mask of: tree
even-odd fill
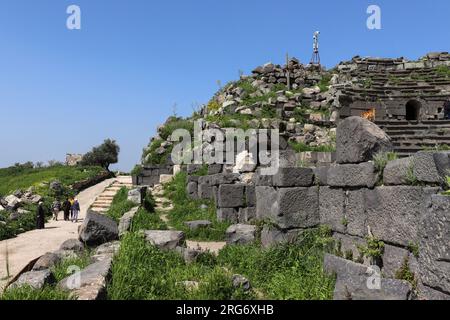
[[[102,145],[95,147],[91,151],[84,155],[82,160],[80,164],[86,166],[91,165],[95,165],[100,166],[104,168],[109,171],[109,166],[118,162],[118,156],[120,151],[120,147],[118,145],[115,140],[106,139]]]

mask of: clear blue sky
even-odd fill
[[[141,151],[155,131],[156,127],[172,114],[172,107],[176,102],[178,114],[185,116],[191,114],[193,104],[206,103],[217,89],[217,79],[223,83],[238,78],[238,69],[248,73],[256,66],[269,61],[282,64],[286,51],[305,62],[311,58],[312,34],[315,30],[321,30],[321,55],[324,64],[330,67],[355,55],[393,57],[403,56],[414,59],[430,51],[448,51],[450,44],[450,2],[446,0],[420,1],[392,0],[380,1],[350,0],[341,1],[319,0],[313,1],[289,0],[108,0],[0,0],[0,167],[27,161],[63,160],[66,152],[83,153],[107,138],[116,139],[122,148],[118,169],[129,170],[140,160]],[[72,32],[66,28],[66,8],[71,4],[80,5],[82,12],[82,30]],[[366,28],[366,10],[369,4],[378,4],[382,11],[382,30],[371,31]]]

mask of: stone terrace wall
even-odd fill
[[[338,275],[335,298],[343,298],[342,288],[346,288],[354,298],[391,298],[450,299],[450,198],[440,195],[445,177],[450,169],[450,152],[420,152],[409,158],[390,161],[382,172],[377,171],[374,162],[355,157],[354,163],[339,163],[328,167],[306,168],[280,168],[275,176],[263,176],[259,167],[255,172],[231,173],[227,167],[219,165],[210,166],[207,176],[189,176],[187,190],[192,199],[213,199],[217,206],[217,218],[235,223],[250,223],[256,220],[267,222],[261,233],[262,244],[266,247],[279,243],[293,240],[306,229],[326,225],[331,228],[340,255],[352,261],[357,269],[376,263],[381,269],[385,288],[377,295],[354,287],[353,269],[346,267],[344,271],[332,270],[345,273]],[[360,246],[367,246],[369,236],[385,243],[381,261],[372,261],[360,253]],[[397,279],[399,270],[405,265],[415,276],[418,285],[412,289],[411,284]],[[195,172],[195,166],[189,166],[188,173]],[[338,148],[350,148],[340,143],[338,138]],[[374,142],[371,148],[380,143]],[[353,150],[356,155],[359,150]]]

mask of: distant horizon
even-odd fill
[[[115,170],[130,171],[140,160],[142,150],[156,132],[156,128],[172,114],[174,105],[179,116],[190,116],[193,107],[207,103],[218,89],[217,82],[225,83],[237,79],[240,70],[249,75],[255,67],[268,62],[284,65],[286,53],[307,65],[312,55],[312,36],[314,31],[321,30],[320,47],[322,64],[328,69],[355,56],[389,58],[405,57],[410,60],[416,60],[430,52],[448,52],[446,45],[450,39],[446,22],[450,6],[449,1],[437,0],[430,5],[417,1],[379,1],[353,0],[337,3],[321,0],[313,3],[290,0],[260,0],[211,2],[207,0],[189,2],[178,0],[151,3],[143,0],[135,0],[131,2],[98,0],[94,2],[85,0],[65,1],[41,0],[37,1],[15,0],[0,3],[0,47],[2,54],[0,61],[0,108],[4,120],[0,126],[0,145],[4,151],[0,157],[0,167],[7,167],[17,163],[56,160],[64,162],[67,153],[85,153],[108,138],[116,140],[121,148],[120,163],[111,167]],[[81,30],[67,30],[67,6],[77,4],[81,9]],[[368,30],[366,23],[368,18],[367,7],[374,3],[381,8],[381,30]]]

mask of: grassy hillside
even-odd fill
[[[35,193],[46,196],[48,192],[49,183],[55,180],[60,181],[65,186],[69,186],[77,182],[94,177],[104,171],[104,169],[97,167],[71,167],[60,165],[43,168],[27,168],[18,166],[2,169],[0,169],[0,196],[4,196],[19,189],[26,189],[33,186],[35,189]]]

